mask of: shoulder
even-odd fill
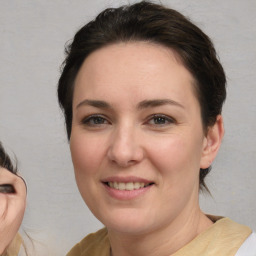
[[[211,256],[215,255],[238,256],[245,256],[243,255],[236,255],[236,253],[241,246],[247,238],[251,235],[252,231],[249,227],[240,224],[235,222],[228,218],[212,216],[206,215],[215,223],[207,229],[196,237],[189,243],[174,254],[175,256],[196,255],[207,255]],[[244,254],[247,256],[256,256],[256,255],[252,254]]]
[[[238,223],[226,217],[221,217],[217,216],[207,215],[213,222],[214,224],[212,227],[212,229],[221,233],[225,234],[225,236],[230,237],[237,237],[240,239],[244,239],[248,237],[252,232],[251,228],[248,228],[250,227]]]
[[[92,233],[87,236],[72,248],[70,252],[66,255],[69,256],[91,256],[95,255],[100,256],[109,256],[110,248],[110,246],[108,238],[108,233],[106,228],[104,228],[94,233]]]
[[[218,226],[217,232],[218,230],[218,237],[220,237],[223,244],[229,245],[230,249],[230,250],[235,252],[236,253],[232,255],[239,256],[256,256],[256,234],[252,232],[251,228],[247,226],[238,223],[228,218],[219,218],[215,223],[216,229]]]

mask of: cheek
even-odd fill
[[[94,212],[95,200],[98,200],[99,196],[99,192],[98,185],[100,172],[99,171],[103,163],[104,149],[104,143],[92,136],[85,134],[81,131],[77,131],[73,129],[70,140],[70,147],[71,153],[74,169],[76,181],[78,188],[83,199],[90,209]]]
[[[76,176],[78,175],[82,177],[83,176],[88,176],[94,174],[98,168],[99,163],[101,163],[101,160],[104,154],[103,152],[104,148],[103,143],[99,143],[99,140],[95,140],[92,136],[76,133],[75,130],[73,134],[71,134],[70,145],[71,154],[75,172]]]
[[[184,178],[186,181],[190,175],[193,176],[199,175],[198,174],[200,167],[201,150],[200,145],[200,139],[187,139],[190,137],[179,135],[173,135],[154,142],[154,147],[149,147],[148,154],[150,155],[151,161],[159,172],[161,173],[164,181],[166,177],[171,177],[171,181],[168,180],[168,182],[176,183],[179,182],[184,182]]]

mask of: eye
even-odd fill
[[[156,126],[163,126],[175,123],[175,120],[172,118],[165,115],[160,114],[156,114],[154,115],[149,119],[148,124]]]
[[[83,125],[92,126],[90,127],[97,126],[95,127],[107,124],[109,124],[109,121],[104,117],[100,115],[91,115],[87,117],[82,120],[81,122]]]

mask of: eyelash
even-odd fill
[[[161,127],[164,126],[176,123],[176,121],[172,118],[163,114],[155,114],[151,116],[146,123],[149,123],[150,125],[158,127],[161,126]],[[155,122],[158,118],[158,122],[159,121],[163,120],[165,123],[156,124]],[[152,124],[150,124],[150,121],[154,121],[154,123]]]
[[[97,126],[95,127],[100,126],[106,124],[106,121],[108,125],[110,123],[105,117],[101,115],[95,114],[96,115],[91,115],[85,118],[81,121],[81,124],[86,125],[92,127]],[[96,122],[95,121],[97,120],[97,122],[100,120],[104,122],[102,123],[89,123],[92,121]]]
[[[161,127],[172,124],[176,123],[176,121],[172,118],[163,114],[155,114],[151,116],[150,116],[144,124],[149,124],[150,126]],[[81,122],[82,125],[85,125],[91,127],[99,127],[103,125],[110,124],[111,124],[105,116],[97,114],[95,114],[84,118]],[[156,121],[165,122],[163,123],[158,123],[157,125]],[[152,121],[155,123],[150,123]],[[94,123],[91,123],[92,122]]]

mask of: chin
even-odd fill
[[[108,230],[111,230],[117,233],[131,235],[133,236],[145,234],[149,232],[150,232],[149,228],[147,224],[135,224],[133,221],[132,223],[128,222],[124,223],[120,223],[114,222],[113,225],[109,224],[110,225],[106,226]]]
[[[121,233],[134,234],[141,234],[146,232],[149,228],[149,224],[150,224],[148,220],[149,218],[144,215],[133,210],[134,211],[130,211],[127,209],[123,209],[118,211],[111,211],[113,212],[109,215],[111,216],[105,214],[103,218],[99,218],[102,223],[110,230]]]

